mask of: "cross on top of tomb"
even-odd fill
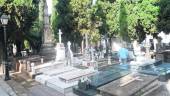
[[[62,34],[61,29],[59,29],[59,43],[61,43],[61,36]]]

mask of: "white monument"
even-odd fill
[[[65,49],[64,44],[60,41],[62,41],[61,38],[62,33],[60,29],[59,30],[59,43],[57,43],[57,45],[55,49],[56,49],[56,61],[60,60],[64,60],[65,58]]]
[[[67,53],[68,66],[69,65],[73,66],[72,65],[73,61],[73,53],[70,46],[71,46],[71,42],[69,40],[67,43],[68,48]]]
[[[162,45],[163,43],[166,44],[170,43],[170,34],[166,34],[162,31],[158,34],[158,38],[159,36],[162,40],[161,41]]]
[[[157,47],[158,41],[155,37],[153,40],[154,46],[154,52],[156,52],[157,51]]]
[[[61,36],[62,34],[61,29],[59,29],[59,43],[61,43]]]
[[[56,54],[55,55],[54,49],[55,51],[54,47],[55,48],[54,44],[53,40],[54,42],[54,34],[52,33],[52,29],[50,28],[52,28],[50,24],[50,18],[48,12],[47,0],[40,0],[40,4],[41,3],[43,4],[39,7],[43,7],[39,9],[42,11],[43,9],[43,13],[41,15],[43,16],[39,16],[44,20],[42,20],[43,26],[42,41],[42,45],[39,53],[40,53],[41,56],[43,56],[45,61],[49,61],[54,59]]]

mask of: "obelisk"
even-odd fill
[[[53,38],[51,28],[49,19],[48,8],[46,0],[45,0],[44,11],[44,21],[43,19],[44,23],[44,29],[43,36],[44,34],[43,38],[44,36],[43,40],[43,44],[46,44],[44,45],[48,44],[47,45],[52,44]]]
[[[44,58],[48,60],[52,60],[55,56],[56,55],[54,51],[55,51],[54,44],[53,39],[54,41],[53,37],[53,34],[51,30],[50,22],[49,18],[48,9],[47,0],[43,0],[44,4],[44,9],[43,13],[44,11],[43,17],[44,21],[43,19],[43,27],[42,42],[42,46],[40,51],[40,55],[44,57]]]

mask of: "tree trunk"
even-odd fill
[[[22,45],[21,47],[22,43],[22,42],[18,40],[16,40],[17,53],[17,56],[21,56],[21,52],[22,48],[21,49]]]

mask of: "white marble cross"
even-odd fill
[[[59,43],[61,43],[61,36],[62,34],[61,29],[59,29]]]

